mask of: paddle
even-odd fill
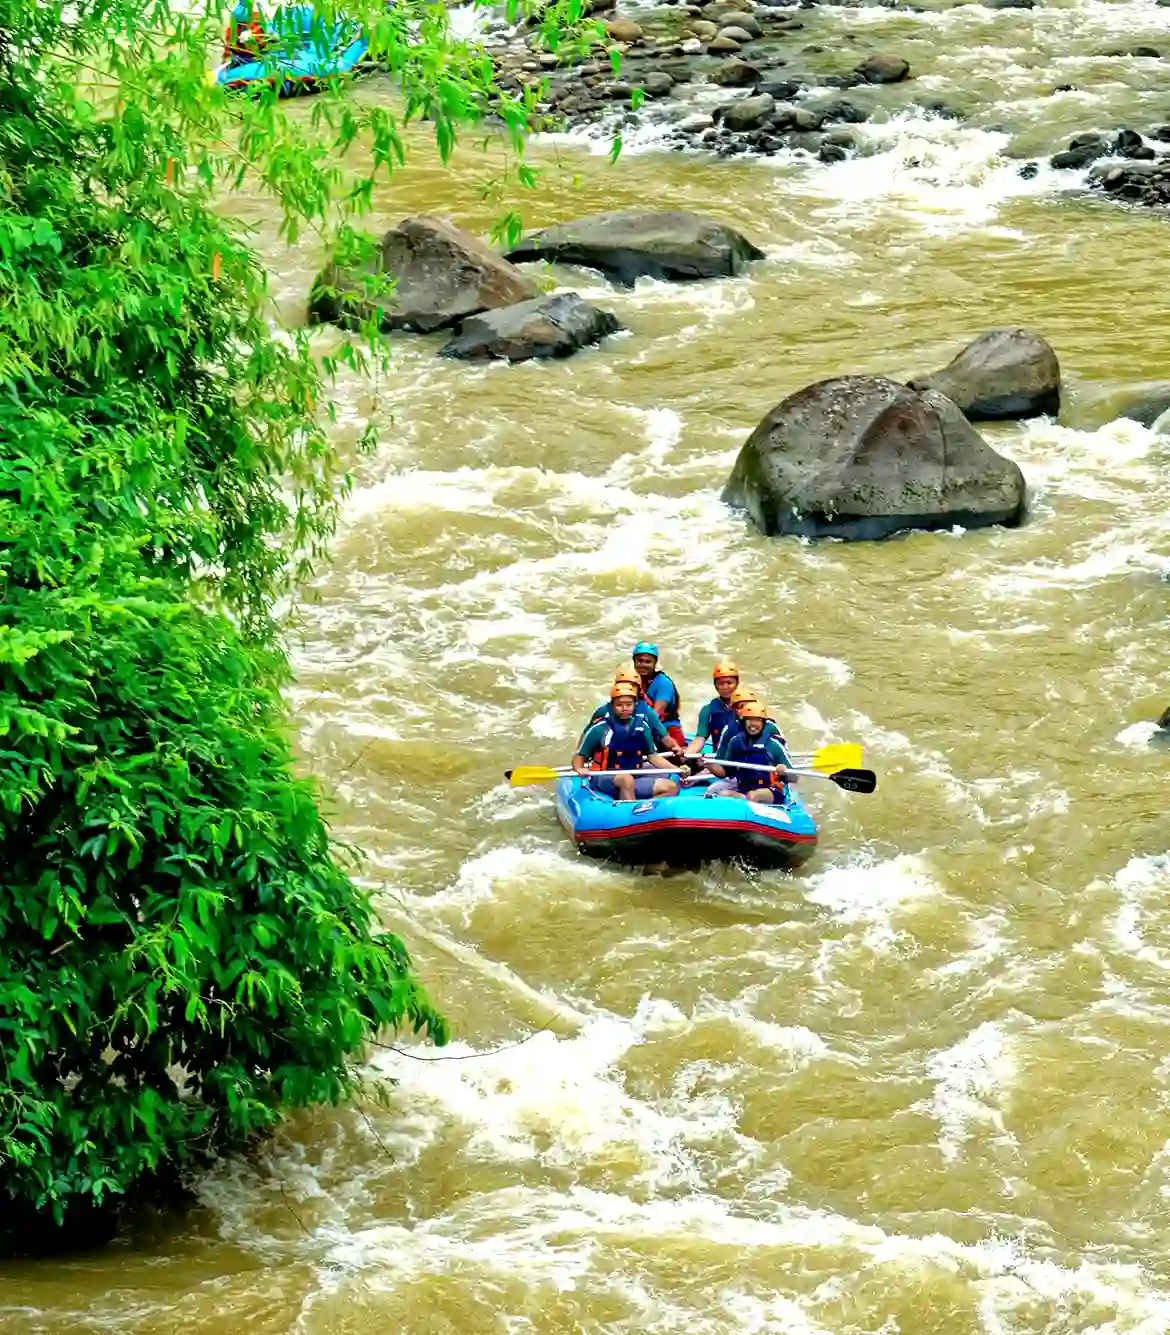
[[[871,794],[876,788],[876,776],[872,771],[860,769],[844,769],[831,774],[824,774],[816,770],[790,767],[793,773],[805,777],[826,779],[846,791]],[[512,786],[527,786],[552,781],[575,774],[575,771],[548,767],[529,766],[518,767],[505,773]],[[650,775],[677,775],[685,772],[680,770],[653,767],[639,770],[626,770],[588,771],[580,777],[592,778],[619,774]],[[772,767],[726,762],[728,767],[743,768],[768,773],[774,772]]]
[[[807,767],[825,774],[844,769],[856,769],[862,765],[862,747],[857,744],[829,744],[820,748],[809,756],[802,752],[792,758],[803,763],[807,760]],[[537,770],[546,777],[512,781],[514,786],[522,786],[526,784],[549,781],[549,777],[571,777],[575,772],[571,766],[551,767],[534,767],[530,766],[505,771],[505,778],[510,779],[516,773],[523,775]]]
[[[811,777],[827,779],[847,791],[866,794],[874,792],[876,788],[876,776],[873,771],[856,768],[846,768],[827,775],[816,770],[791,766],[786,766],[789,772],[805,777]],[[777,767],[721,760],[716,762],[723,768],[741,769],[764,773],[773,773]]]

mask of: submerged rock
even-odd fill
[[[909,63],[902,57],[886,54],[874,54],[858,65],[854,73],[868,83],[877,84],[900,82],[908,77],[910,69]]]
[[[1022,328],[1001,328],[983,332],[941,370],[908,381],[913,390],[936,390],[955,403],[970,420],[1005,420],[1060,412],[1060,371],[1055,352],[1043,337]]]
[[[536,358],[562,358],[623,328],[613,315],[592,305],[573,292],[563,292],[541,297],[470,317],[462,323],[459,333],[440,350],[442,356],[469,360],[505,359],[513,362]]]
[[[1131,401],[1118,412],[1118,416],[1138,423],[1148,428],[1153,428],[1158,419],[1170,410],[1170,384],[1161,390],[1146,394]]]
[[[744,508],[764,534],[875,539],[906,529],[931,529],[1019,523],[1024,513],[1026,487],[1019,467],[987,446],[951,401],[932,391],[918,393],[885,377],[850,376],[821,381],[786,398],[765,417],[742,448],[723,495],[727,503]]]
[[[763,253],[738,231],[712,219],[688,211],[640,212],[630,211],[594,215],[538,231],[508,252],[507,259],[519,261],[545,259],[595,268],[628,287],[640,276],[687,280],[739,274],[748,262],[763,258]]]
[[[384,234],[374,260],[363,268],[342,267],[332,262],[316,278],[310,296],[309,323],[331,323],[353,330],[376,313],[382,330],[404,329],[427,332],[448,327],[475,313],[528,300],[539,291],[531,280],[476,237],[456,227],[448,220],[427,215],[406,219]],[[365,280],[373,273],[383,273],[395,279],[394,292],[377,298],[367,295]]]

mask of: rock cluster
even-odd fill
[[[352,331],[373,318],[382,329],[426,333],[458,327],[455,335],[441,350],[444,356],[466,359],[498,358],[511,361],[564,357],[623,328],[614,316],[569,291],[540,296],[536,285],[512,261],[546,259],[592,267],[627,285],[644,275],[670,279],[695,279],[739,274],[748,262],[762,258],[762,252],[738,231],[714,220],[686,211],[604,213],[538,231],[502,256],[446,219],[424,216],[408,218],[385,233],[366,264],[354,266],[334,260],[316,278],[309,299],[309,323],[332,323]]]

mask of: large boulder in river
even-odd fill
[[[1023,328],[1000,328],[984,332],[964,348],[948,365],[939,371],[909,380],[910,389],[934,389],[954,402],[970,420],[995,420],[1018,419],[1047,414],[1056,415],[1060,407],[1060,371],[1056,354],[1045,339]]]
[[[786,398],[763,419],[741,450],[722,498],[745,509],[765,534],[868,539],[882,538],[900,530],[1015,524],[1023,517],[1026,484],[1018,465],[988,447],[951,401],[930,390],[920,394],[885,377],[847,376],[816,383]]]
[[[464,321],[458,334],[441,349],[441,355],[465,360],[504,359],[514,362],[535,358],[562,358],[623,328],[613,315],[592,305],[573,292],[561,292],[474,316]]]
[[[420,216],[406,219],[384,235],[372,259],[364,266],[352,268],[330,263],[314,283],[310,299],[310,323],[333,323],[352,330],[377,312],[382,330],[403,329],[427,332],[455,325],[472,314],[528,300],[539,294],[534,282],[477,238],[440,217]],[[367,287],[370,274],[384,274],[396,280],[392,294],[371,296]]]
[[[649,212],[610,212],[587,217],[538,231],[508,252],[506,259],[520,261],[544,259],[598,269],[623,285],[630,286],[640,275],[666,279],[697,279],[739,274],[747,262],[762,258],[763,253],[736,230],[714,220],[688,211]]]

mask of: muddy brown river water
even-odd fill
[[[379,450],[359,459],[333,566],[315,586],[298,635],[296,712],[306,759],[335,791],[337,830],[369,851],[365,875],[455,1028],[451,1048],[380,1050],[371,1065],[400,1081],[390,1104],[294,1118],[257,1162],[227,1164],[204,1180],[192,1215],[140,1230],[101,1253],[0,1269],[0,1328],[8,1335],[386,1335],[977,1335],[1162,1335],[1170,1329],[1170,835],[1165,800],[1169,758],[1147,724],[1168,702],[1169,440],[1115,415],[1124,396],[1170,373],[1168,221],[1064,193],[1079,175],[1020,177],[1008,152],[1047,153],[1074,130],[1170,119],[1162,61],[1095,54],[1117,43],[1170,46],[1170,9],[1079,0],[1031,11],[809,11],[828,37],[847,29],[908,56],[921,84],[970,110],[962,123],[900,113],[858,129],[865,154],[831,167],[795,158],[719,161],[658,150],[649,130],[611,167],[597,142],[543,141],[532,156],[549,170],[523,207],[530,226],[614,207],[688,207],[738,225],[768,256],[740,279],[616,290],[584,270],[551,274],[616,313],[630,331],[561,364],[473,367],[436,359],[440,338],[401,338],[388,380],[339,388],[339,433],[347,450],[367,409],[380,415]],[[1063,417],[986,429],[1030,482],[1027,525],[852,545],[763,540],[718,499],[740,443],[772,404],[809,381],[854,370],[906,376],[944,363],[970,335],[1000,323],[1034,327],[1056,347],[1066,380]],[[811,785],[804,796],[823,826],[819,854],[800,873],[643,875],[579,859],[557,825],[548,791],[505,786],[506,766],[562,761],[613,668],[642,635],[658,639],[693,723],[715,654],[735,655],[799,747],[858,739],[880,782],[872,798]],[[438,211],[485,232],[502,205],[477,193],[488,164],[470,148],[446,171],[419,157],[377,199],[380,218]],[[267,239],[281,311],[299,320],[317,256]]]

